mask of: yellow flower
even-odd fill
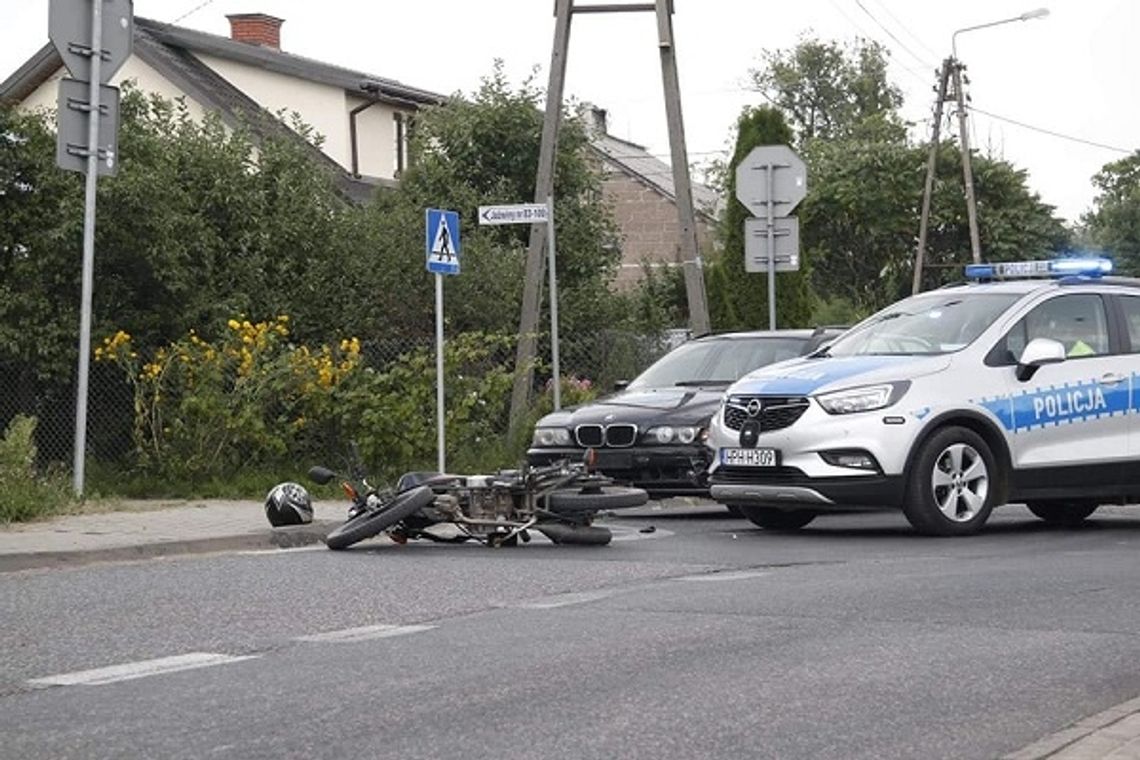
[[[234,319],[230,319],[227,323],[228,327],[233,330],[239,330],[241,327],[240,323]]]

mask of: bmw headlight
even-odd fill
[[[664,425],[650,428],[646,434],[648,443],[665,444],[678,443],[687,445],[693,443],[699,436],[702,429],[698,426],[674,426]]]
[[[895,403],[903,396],[910,385],[909,380],[891,383],[855,388],[824,394],[817,397],[818,402],[827,413],[835,415],[871,411],[888,407]]]
[[[570,432],[567,428],[559,427],[536,427],[532,439],[532,446],[539,447],[560,447],[573,445]]]

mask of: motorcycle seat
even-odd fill
[[[403,474],[396,483],[396,492],[403,492],[424,485],[431,486],[452,483],[461,479],[461,476],[430,471],[414,471]]]

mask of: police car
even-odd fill
[[[816,353],[753,371],[729,387],[710,427],[708,442],[715,452],[711,475],[711,497],[742,512],[757,526],[779,530],[799,529],[825,510],[899,508],[918,531],[935,535],[963,535],[979,530],[997,504],[1021,502],[1045,522],[1072,525],[1085,520],[1100,504],[1140,502],[1140,279],[1113,277],[1111,260],[1097,258],[1065,259],[967,266],[967,282],[908,297],[868,318]]]

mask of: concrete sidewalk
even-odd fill
[[[261,501],[190,500],[126,502],[122,511],[64,516],[41,522],[0,526],[0,573],[39,568],[80,565],[95,562],[133,560],[192,553],[297,547],[322,542],[329,529],[346,519],[347,501],[315,502],[313,524],[274,529],[269,526]],[[1075,723],[1016,752],[1003,756],[1005,760],[1140,760],[1140,697]],[[679,499],[671,506],[683,510],[710,511],[709,505]],[[645,517],[661,513],[661,506],[630,511],[631,516]]]

